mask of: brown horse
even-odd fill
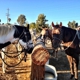
[[[52,57],[58,59],[57,57],[58,57],[57,53],[58,49],[55,50],[53,47],[52,42],[53,38],[52,40],[52,29],[46,28],[42,28],[42,30],[40,34],[41,34],[41,40],[42,38],[44,42],[46,45],[46,38],[49,38],[51,41],[51,45],[53,50],[53,54]],[[48,43],[49,43],[49,42],[48,41]]]
[[[52,24],[53,28],[52,33],[53,37],[52,38],[52,44],[55,49],[59,47],[59,46],[63,46],[66,54],[67,56],[68,62],[69,60],[71,75],[70,79],[72,79],[74,76],[75,80],[78,80],[78,71],[79,57],[79,51],[80,53],[79,44],[79,39],[77,33],[78,31],[74,29],[69,28],[64,26],[63,27],[61,22],[60,25],[54,25],[53,21]]]
[[[52,29],[46,28],[42,28],[41,35],[42,39],[45,39],[46,37],[50,38],[50,39],[52,43]]]

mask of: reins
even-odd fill
[[[71,44],[68,46],[66,46],[68,47],[63,50],[61,48],[61,51],[64,51],[68,49],[73,43],[78,33],[78,31],[76,31],[76,33],[72,41],[71,40]],[[63,47],[63,43],[59,45],[61,46],[62,47]]]

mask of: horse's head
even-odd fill
[[[17,37],[15,38],[19,37],[19,41],[22,46],[26,49],[28,53],[31,53],[33,49],[33,43],[31,39],[31,34],[29,30],[29,25],[28,23],[27,27],[19,26],[15,26],[17,29],[14,35],[14,37]]]
[[[41,39],[45,40],[47,37],[51,39],[52,41],[52,34],[50,29],[46,28],[42,28],[42,30],[40,34],[41,34]]]
[[[48,36],[48,28],[43,28],[41,32],[41,35],[44,36]]]
[[[54,25],[53,21],[52,24],[52,28],[53,26],[52,35],[52,45],[54,49],[58,48],[60,46],[61,40],[61,31],[62,23],[59,24],[61,25]]]

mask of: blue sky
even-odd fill
[[[46,19],[50,20],[46,23],[52,24],[50,23],[53,21],[54,23],[58,22],[58,23],[62,21],[63,25],[67,26],[67,24],[69,21],[73,21],[74,20],[80,24],[80,0],[0,0],[0,18],[2,21],[2,23],[6,23],[7,21],[6,15],[8,7],[10,9],[9,13],[10,12],[11,23],[15,24],[13,23],[15,23],[17,19],[20,14],[24,14],[26,16],[28,23],[35,22],[36,22],[37,19],[39,14],[42,14],[46,15]]]

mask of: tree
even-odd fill
[[[71,23],[69,20],[68,24],[68,28],[69,27],[74,29],[78,27],[78,23],[75,22],[77,21],[72,21]]]
[[[4,25],[4,23],[1,24]]]
[[[1,23],[1,18],[0,20],[0,25]]]
[[[25,15],[23,15],[21,14],[18,18],[17,20],[18,24],[23,25],[26,23],[26,19]]]
[[[9,23],[11,20],[11,18],[8,18]]]
[[[26,22],[25,22],[24,26],[27,27],[27,25],[30,23]]]
[[[49,24],[45,24],[45,27],[48,28],[50,27]]]
[[[76,23],[75,25],[76,29],[78,27],[78,23]]]
[[[36,26],[35,22],[31,23],[30,24],[30,29],[35,29],[36,27]]]
[[[39,14],[38,19],[36,21],[36,27],[39,32],[41,27],[47,27],[45,25],[48,20],[47,20],[45,15],[43,14]]]

